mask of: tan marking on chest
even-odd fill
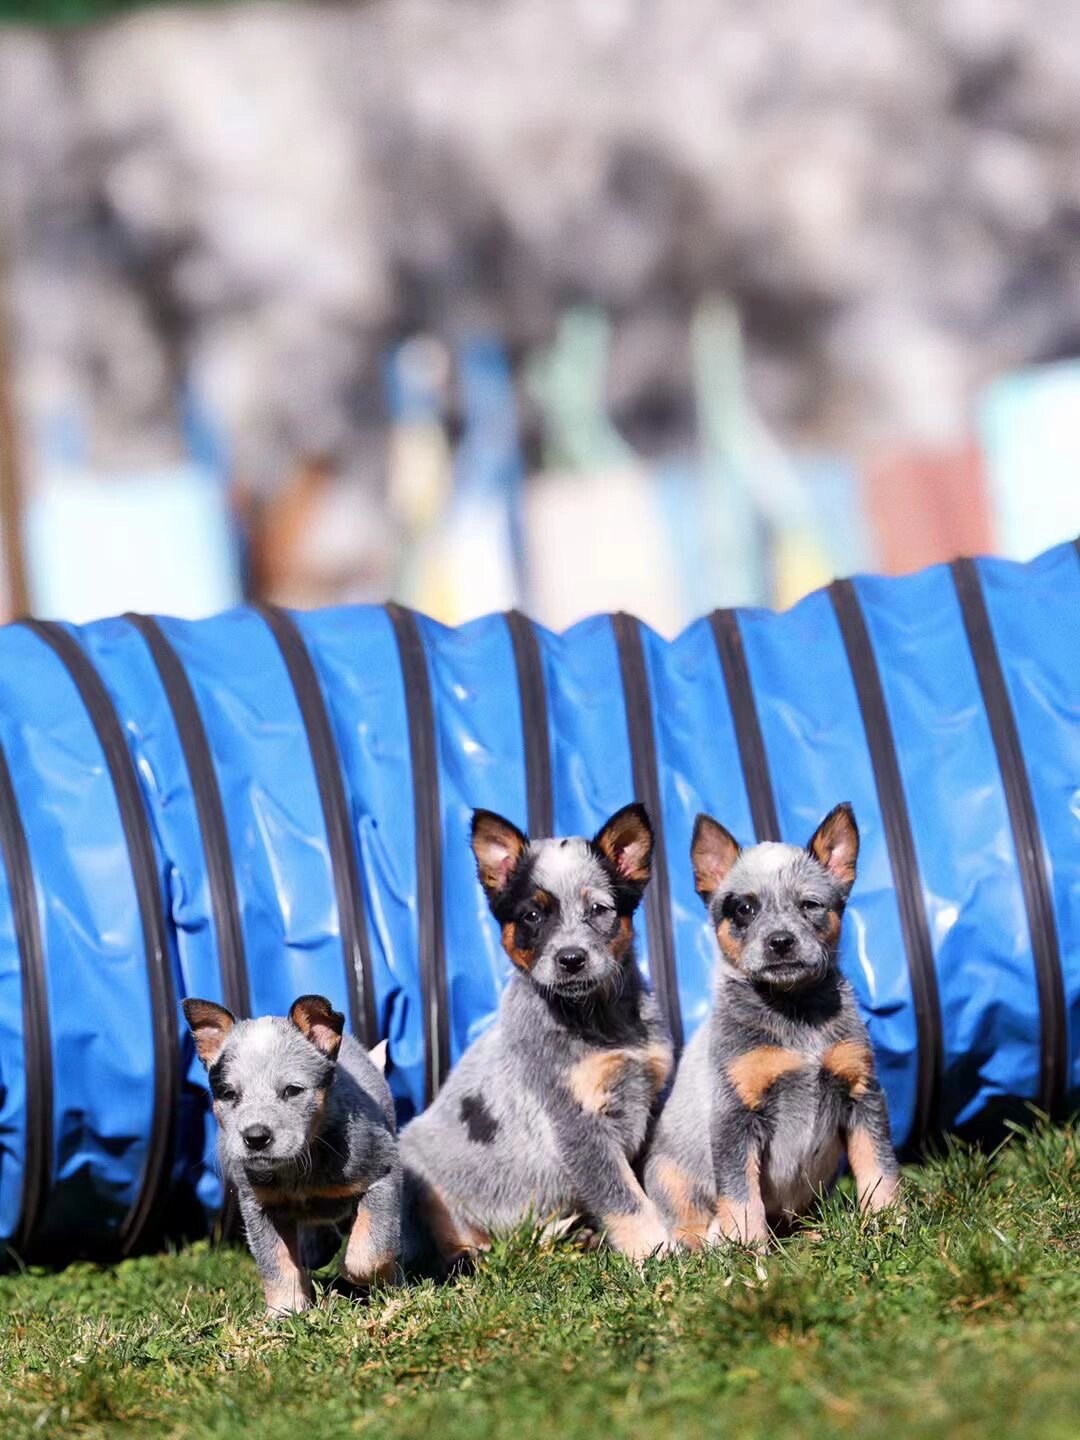
[[[779,1046],[762,1046],[740,1055],[727,1066],[727,1076],[742,1103],[749,1109],[756,1110],[763,1102],[769,1090],[784,1075],[802,1069],[806,1063],[804,1056],[798,1052]]]
[[[352,1182],[325,1185],[300,1191],[279,1189],[274,1187],[252,1186],[252,1193],[262,1207],[282,1206],[301,1207],[313,1201],[356,1198],[364,1193],[366,1186],[363,1181],[357,1180]]]
[[[584,1110],[594,1113],[604,1113],[617,1087],[631,1069],[638,1068],[643,1071],[654,1094],[662,1088],[670,1072],[672,1060],[671,1050],[666,1045],[654,1044],[642,1049],[617,1049],[592,1051],[570,1069],[568,1080],[569,1089]]]
[[[873,1074],[873,1058],[870,1049],[859,1041],[840,1041],[829,1047],[822,1056],[822,1068],[847,1085],[852,1097],[859,1097],[866,1093]]]
[[[568,1079],[571,1092],[585,1111],[601,1113],[610,1102],[611,1094],[625,1070],[629,1061],[629,1053],[622,1050],[603,1050],[589,1053],[571,1068]]]
[[[304,1191],[303,1199],[307,1200],[332,1199],[345,1199],[361,1196],[367,1189],[366,1183],[359,1179],[355,1181],[322,1186]]]
[[[289,1192],[276,1189],[272,1187],[252,1186],[252,1193],[260,1205],[264,1208],[295,1202],[296,1196]]]

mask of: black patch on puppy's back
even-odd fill
[[[460,1116],[462,1123],[466,1126],[470,1140],[478,1144],[489,1145],[493,1143],[499,1127],[498,1122],[491,1113],[482,1097],[475,1092],[463,1096],[460,1106]]]

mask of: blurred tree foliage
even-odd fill
[[[149,6],[162,0],[0,0],[0,22],[12,21],[48,25],[74,24],[102,19],[111,15]],[[196,3],[222,3],[222,0],[196,0]]]

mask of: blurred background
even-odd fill
[[[1080,530],[1080,7],[1075,0],[604,0],[390,0],[166,6],[87,0],[0,1],[0,610],[82,620],[131,608],[198,616],[253,596],[301,606],[395,598],[450,622],[517,604],[555,628],[597,609],[630,609],[668,635],[715,604],[787,604],[836,575],[869,568],[898,574],[967,551],[1027,556]]]

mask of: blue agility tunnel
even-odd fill
[[[899,1147],[914,1155],[944,1132],[987,1133],[1031,1106],[1062,1117],[1080,1098],[1080,557],[1070,544],[1026,564],[966,560],[901,579],[857,578],[812,595],[787,613],[715,612],[668,643],[627,615],[596,617],[554,636],[512,612],[452,630],[392,605],[299,614],[245,608],[197,624],[131,615],[78,628],[28,621],[0,630],[0,1237],[15,1254],[122,1253],[208,1224],[223,1206],[203,1075],[185,1035],[178,1002],[189,994],[219,999],[240,1015],[284,1011],[299,992],[325,992],[366,1042],[389,1037],[392,1083],[403,1119],[419,1110],[491,1016],[508,969],[466,843],[472,807],[497,809],[534,834],[589,832],[633,796],[649,804],[661,841],[639,926],[639,955],[680,1040],[706,1015],[714,950],[687,860],[694,815],[707,809],[740,837],[804,841],[834,802],[851,799],[863,834],[862,860],[844,931],[844,965],[869,1021]]]

